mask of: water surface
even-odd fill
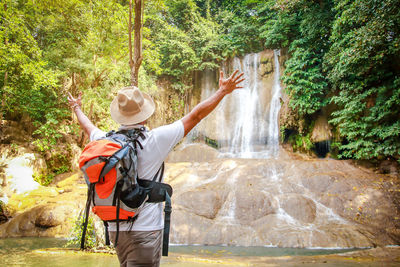
[[[283,264],[286,266],[297,266],[298,263],[304,266],[322,266],[326,267],[347,266],[360,266],[360,262],[316,262],[311,259],[304,261],[312,255],[325,255],[346,252],[350,249],[341,250],[280,248],[258,247],[236,247],[214,246],[170,246],[170,256],[162,258],[161,266],[180,267],[211,267],[224,265],[225,266],[280,266]],[[119,266],[118,260],[116,255],[101,253],[82,253],[74,249],[62,249],[67,242],[65,239],[47,238],[10,238],[6,239],[0,239],[0,266],[27,266],[56,267],[88,267]],[[370,262],[366,266],[380,266],[378,263]],[[60,248],[54,249],[47,250],[50,248]]]

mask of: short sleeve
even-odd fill
[[[179,120],[171,124],[159,127],[153,130],[153,134],[156,140],[159,151],[160,152],[162,157],[165,158],[178,142],[181,141],[184,136],[184,128],[183,124],[181,120]]]
[[[101,129],[95,128],[90,134],[90,141],[98,140],[99,139],[104,138],[106,136],[106,132],[99,130]]]

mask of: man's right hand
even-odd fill
[[[224,75],[223,71],[220,71],[219,88],[225,95],[228,94],[230,94],[233,90],[241,88],[243,88],[242,86],[238,86],[239,84],[240,83],[245,80],[244,78],[240,79],[244,74],[243,72],[236,76],[238,74],[238,70],[236,70],[229,78],[225,79],[224,80]]]
[[[231,93],[234,89],[244,88],[238,85],[245,79],[240,77],[243,77],[243,73],[237,75],[238,71],[237,69],[228,79],[224,79],[224,75],[222,71],[220,72],[219,89],[211,96],[207,99],[198,104],[192,111],[182,118],[182,122],[184,126],[184,135],[186,136],[191,130],[194,127],[205,117],[215,109],[218,104],[226,95]]]

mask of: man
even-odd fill
[[[219,88],[211,97],[197,105],[191,112],[172,124],[163,126],[144,133],[146,138],[140,141],[144,149],[138,149],[138,178],[150,180],[154,177],[170,151],[185,136],[205,117],[214,110],[220,101],[234,90],[242,87],[238,86],[243,80],[243,73],[239,74],[236,70],[229,78],[224,79],[222,70],[220,73]],[[161,255],[162,233],[163,226],[162,203],[146,203],[132,226],[129,222],[121,222],[119,228],[119,236],[116,249],[121,267],[136,266],[159,266]],[[110,105],[111,118],[121,125],[120,130],[142,127],[155,110],[155,105],[150,96],[142,92],[136,87],[127,87],[120,90]],[[90,137],[91,141],[105,137],[106,133],[96,128],[81,110],[81,93],[77,99],[69,95],[69,103],[76,115],[81,126]],[[115,223],[110,223],[109,229],[111,241],[115,239],[116,229]]]

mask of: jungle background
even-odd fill
[[[144,6],[143,31],[143,61],[139,76],[139,87],[154,97],[159,105],[166,107],[148,124],[152,127],[179,119],[190,107],[190,96],[195,94],[195,74],[206,69],[219,69],[222,62],[230,58],[265,49],[287,49],[289,55],[282,78],[286,93],[289,97],[292,119],[281,122],[282,141],[303,152],[311,151],[310,130],[319,114],[326,113],[334,135],[330,144],[331,156],[340,159],[353,159],[376,164],[383,161],[398,162],[400,158],[400,36],[400,13],[398,0],[318,0],[267,0],[147,0]],[[72,144],[83,147],[87,139],[82,133],[67,104],[67,92],[76,95],[83,91],[83,110],[99,128],[106,130],[118,127],[109,119],[109,105],[116,92],[122,87],[129,85],[130,73],[128,61],[128,1],[52,0],[4,0],[0,5],[0,47],[1,143],[14,151],[25,145],[45,158],[46,169],[34,178],[43,185],[51,183],[55,176],[72,170],[71,159],[74,155]],[[21,131],[6,131],[6,125]]]

